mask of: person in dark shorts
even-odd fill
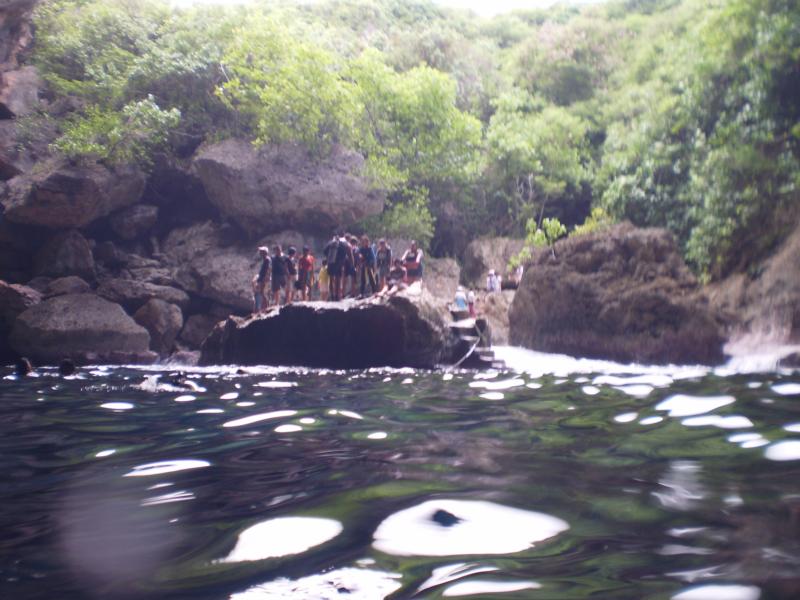
[[[407,282],[409,285],[422,279],[423,271],[423,267],[422,263],[423,257],[423,251],[417,247],[417,243],[415,241],[411,241],[410,248],[403,254],[402,261],[407,271]]]
[[[328,270],[328,263],[327,259],[323,259],[317,280],[318,280],[320,300],[327,301],[330,296],[330,276]]]
[[[314,271],[315,259],[308,246],[303,246],[303,254],[298,261],[298,278],[296,287],[300,294],[300,299],[303,301],[309,300],[314,277]]]
[[[359,255],[358,250],[358,239],[353,236],[346,235],[345,237],[348,242],[345,257],[344,275],[345,279],[344,286],[349,288],[345,295],[347,296],[354,297],[357,295],[357,286],[356,281]]]
[[[380,239],[378,245],[376,256],[376,264],[378,283],[378,288],[381,290],[385,288],[388,276],[392,266],[392,251],[385,239]]]
[[[297,266],[297,249],[293,246],[289,246],[286,258],[287,269],[286,300],[286,304],[290,304],[294,301],[295,292],[297,289],[298,271]]]
[[[364,235],[361,239],[361,244],[358,250],[359,257],[358,260],[358,265],[360,285],[360,296],[365,298],[365,288],[368,281],[372,294],[375,294],[378,290],[375,274],[376,257],[368,236]]]
[[[274,247],[274,254],[272,258],[272,273],[271,288],[273,296],[273,302],[276,306],[280,305],[280,290],[286,288],[288,280],[288,274],[287,257],[283,254],[281,245],[277,243]]]
[[[387,286],[381,293],[381,295],[389,296],[401,291],[407,287],[406,281],[407,277],[407,272],[400,258],[394,259],[394,267],[391,269],[387,278]]]
[[[258,248],[258,252],[261,259],[261,264],[258,273],[254,276],[253,281],[254,307],[253,314],[263,311],[268,305],[268,301],[265,293],[271,269],[271,260],[269,256],[269,249],[263,246]]]

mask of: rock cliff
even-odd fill
[[[648,363],[715,364],[722,362],[723,335],[716,315],[700,292],[698,284],[684,263],[671,235],[664,229],[636,229],[628,223],[597,233],[570,238],[555,245],[555,259],[549,249],[536,251],[526,270],[510,310],[510,343],[542,351],[565,353],[571,355]]]

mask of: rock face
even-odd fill
[[[246,319],[232,317],[217,325],[202,345],[201,364],[239,364],[298,365],[333,368],[365,368],[383,366],[430,368],[451,360],[452,344],[440,306],[424,291],[420,296],[398,295],[386,300],[349,301],[338,303],[311,302],[285,306],[266,314]]]
[[[3,202],[5,206],[5,218],[15,223],[34,225],[54,229],[80,228],[118,209],[135,203],[141,196],[145,183],[145,176],[135,168],[121,167],[114,171],[98,164],[76,166],[56,159],[42,164],[42,170],[17,176],[8,182]]]
[[[156,298],[150,300],[137,310],[133,317],[136,322],[147,330],[150,335],[150,349],[162,355],[169,354],[173,348],[175,340],[183,325],[183,316],[181,310],[175,305]]]
[[[73,230],[60,233],[49,240],[37,254],[34,261],[34,268],[36,276],[57,277],[77,276],[89,280],[93,280],[95,276],[95,268],[93,255],[88,242],[79,232]]]
[[[48,283],[44,291],[45,298],[48,298],[62,295],[90,293],[90,287],[88,283],[79,277],[75,276],[68,276],[56,279]]]
[[[14,322],[19,314],[42,301],[41,294],[32,288],[20,285],[10,284],[0,280],[0,363],[10,362],[15,358],[15,354],[8,342],[8,337]]]
[[[113,231],[121,238],[125,240],[133,240],[148,232],[156,223],[158,219],[158,206],[143,204],[138,204],[115,213],[110,219],[110,224]]]
[[[18,354],[27,356],[38,364],[52,364],[66,357],[80,362],[95,361],[116,363],[123,362],[151,362],[155,357],[149,350],[150,339],[147,330],[135,323],[120,306],[91,294],[76,294],[55,297],[36,304],[19,315],[15,322],[9,339],[11,346]]]
[[[723,339],[715,313],[698,293],[696,281],[684,263],[670,234],[661,229],[636,229],[628,223],[597,233],[568,239],[556,245],[557,259],[553,259],[549,250],[536,251],[528,265],[510,310],[510,343],[542,351],[565,353],[578,356],[650,363],[692,363],[715,364],[721,362]]]
[[[189,302],[189,296],[182,290],[176,288],[131,280],[112,278],[104,281],[98,286],[97,294],[107,300],[121,305],[130,312],[134,312],[151,299],[158,299],[168,303],[174,304],[181,308],[185,308]]]
[[[32,41],[32,26],[30,22],[31,13],[38,0],[3,0],[0,4],[0,71],[15,69],[18,65],[18,55],[25,51]]]
[[[316,159],[300,146],[287,144],[267,146],[257,151],[249,141],[232,139],[202,148],[194,158],[193,167],[203,184],[209,199],[219,210],[221,215],[229,217],[253,236],[303,225],[304,230],[328,233],[337,226],[358,221],[381,212],[384,200],[383,194],[369,189],[365,181],[359,175],[363,165],[363,156],[340,147],[334,148],[330,156],[324,160]]]
[[[468,244],[464,252],[461,280],[464,285],[479,288],[484,288],[486,275],[491,268],[501,275],[505,277],[509,260],[523,249],[523,241],[518,239],[499,237],[490,238],[486,237],[474,240]]]
[[[9,118],[21,117],[31,113],[38,102],[38,95],[41,82],[35,67],[27,66],[20,69],[0,73],[0,117]]]
[[[199,348],[215,326],[221,319],[205,314],[196,314],[188,317],[179,336],[179,340],[195,348]]]
[[[454,299],[455,293],[458,286],[460,272],[460,268],[457,262],[451,258],[424,258],[423,277],[425,286],[435,297],[451,301]]]

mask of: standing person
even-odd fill
[[[455,295],[454,300],[454,304],[457,310],[462,311],[467,311],[467,297],[464,289],[462,286],[458,286]]]
[[[269,256],[269,249],[264,246],[258,248],[258,252],[262,262],[258,273],[254,276],[253,281],[254,305],[253,314],[258,313],[267,308],[268,302],[265,292],[271,269],[271,260]]]
[[[342,253],[342,260],[340,260],[340,235],[335,233],[333,237],[328,243],[323,250],[327,263],[327,268],[330,278],[329,295],[331,301],[337,301],[340,297],[341,281],[344,265]]]
[[[407,282],[409,285],[422,279],[423,271],[423,266],[422,262],[423,258],[423,251],[417,247],[416,241],[411,241],[410,247],[403,255],[402,260],[407,272]]]
[[[327,301],[329,297],[330,276],[328,270],[328,263],[327,259],[323,259],[321,268],[318,277],[318,282],[320,297],[321,301]]]
[[[303,246],[303,256],[298,261],[298,289],[300,293],[300,299],[303,301],[309,300],[314,278],[314,269],[315,259],[308,246]]]
[[[491,269],[487,275],[486,286],[486,291],[490,293],[500,291],[500,280],[496,273],[494,269]]]
[[[287,258],[282,252],[282,248],[280,244],[274,245],[274,254],[272,260],[272,280],[271,287],[273,295],[273,302],[276,306],[280,306],[280,291],[287,286],[288,275]],[[288,290],[285,295],[288,297]]]
[[[389,272],[392,267],[392,252],[391,248],[383,238],[379,240],[378,247],[376,254],[376,263],[378,279],[378,289],[382,290],[386,286],[386,282]]]
[[[467,295],[467,302],[469,310],[470,317],[476,318],[476,295],[474,290],[471,288]]]
[[[345,296],[355,297],[357,294],[357,281],[356,283],[359,253],[358,240],[356,237],[346,234],[345,238],[347,242],[345,261],[345,271],[346,283],[349,282],[349,289]]]
[[[372,295],[375,294],[378,290],[375,274],[376,257],[368,236],[364,235],[361,240],[361,245],[358,251],[359,255],[358,264],[359,264],[360,296],[365,298],[365,290],[368,279]]]
[[[297,251],[294,246],[289,246],[286,258],[287,272],[286,301],[287,304],[291,304],[294,299],[295,292],[297,289],[298,278],[297,259],[296,257]]]

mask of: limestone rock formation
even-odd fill
[[[493,269],[503,277],[506,273],[509,260],[523,249],[523,240],[503,237],[484,237],[473,241],[468,244],[464,252],[461,276],[462,283],[474,287],[481,288],[485,287],[485,279],[489,270]]]
[[[425,287],[436,297],[451,302],[453,301],[459,282],[460,272],[460,268],[457,262],[451,258],[424,258],[423,276]]]
[[[181,308],[185,308],[189,302],[189,297],[182,289],[131,280],[113,278],[102,281],[96,291],[98,295],[110,301],[121,305],[132,314],[151,299],[158,299],[168,303],[174,304]]]
[[[136,204],[120,211],[111,216],[110,223],[112,230],[121,238],[128,241],[136,239],[151,230],[158,220],[158,207],[146,204]]]
[[[92,281],[95,276],[95,266],[92,251],[87,240],[77,231],[71,230],[56,234],[40,249],[34,260],[34,271],[37,276],[57,277],[75,276]]]
[[[41,83],[36,67],[26,66],[19,69],[0,73],[0,118],[15,118],[25,116],[32,112],[39,100],[39,90]]]
[[[194,159],[194,169],[201,180],[209,199],[219,209],[220,214],[233,220],[252,236],[302,225],[304,230],[328,233],[333,227],[358,221],[381,212],[384,200],[383,193],[371,190],[360,174],[364,161],[361,155],[337,146],[327,158],[317,159],[300,146],[289,144],[266,146],[258,150],[247,140],[230,139],[200,149]]]
[[[208,314],[196,314],[188,317],[179,335],[179,340],[184,343],[193,348],[199,348],[215,326],[221,319]]]
[[[2,201],[5,206],[5,218],[15,223],[33,225],[54,229],[80,228],[123,207],[133,204],[139,200],[145,185],[145,175],[134,167],[122,167],[112,170],[99,164],[73,165],[59,159],[51,159],[40,163],[41,169],[9,179]]]
[[[133,317],[136,322],[147,330],[150,335],[150,349],[162,355],[169,354],[173,348],[175,340],[183,325],[183,316],[180,308],[175,305],[153,297],[137,310]]]
[[[32,306],[19,315],[15,321],[9,340],[12,347],[17,353],[29,357],[37,364],[53,364],[64,358],[70,358],[78,362],[150,362],[156,357],[149,349],[150,338],[147,330],[140,326],[117,305],[92,294],[75,294],[55,297]]]
[[[649,363],[692,363],[715,364],[723,360],[723,339],[715,313],[698,291],[697,282],[684,263],[671,235],[664,229],[636,229],[628,223],[601,232],[572,238],[557,243],[555,260],[549,250],[537,250],[527,268],[510,310],[510,343],[541,351],[565,353],[570,355]]]
[[[15,359],[15,354],[8,343],[8,337],[14,322],[19,314],[42,301],[41,294],[37,291],[29,287],[5,282],[0,280],[0,365]]]
[[[348,301],[336,303],[318,302],[299,303],[272,310],[268,313],[250,318],[231,317],[218,324],[202,345],[201,364],[239,364],[298,365],[334,368],[365,368],[383,366],[431,368],[438,364],[452,360],[453,345],[442,310],[444,306],[426,292],[419,295],[403,293],[388,299],[378,300]]]
[[[17,68],[19,61],[19,57],[29,46],[32,40],[32,25],[30,21],[31,13],[38,0],[3,0],[0,4],[0,71],[5,71]]]
[[[91,291],[88,283],[81,278],[76,276],[67,276],[52,280],[47,285],[44,291],[45,298],[55,297],[60,295],[89,293]]]

